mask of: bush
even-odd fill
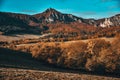
[[[93,40],[90,40],[88,43],[87,50],[88,48],[89,53],[93,55],[94,57],[94,55],[98,55],[99,57],[99,53],[102,49],[106,49],[110,47],[111,45],[111,44],[103,39],[97,39]]]
[[[65,67],[77,69],[83,69],[86,62],[88,56],[89,56],[86,52],[87,44],[83,42],[77,42],[69,44],[65,47],[63,47],[62,51],[63,49],[63,54],[62,54],[64,57],[64,63]]]
[[[85,66],[86,70],[90,71],[94,71],[100,73],[106,72],[105,71],[105,69],[104,64],[97,61],[96,57],[91,58],[93,59],[88,59],[86,65]]]
[[[53,64],[57,63],[57,60],[61,53],[61,50],[58,44],[52,43],[49,44],[45,43],[46,44],[41,44],[41,46],[37,46],[33,47],[32,54],[32,56],[40,60],[43,60],[49,63]]]

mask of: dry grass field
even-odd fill
[[[120,80],[120,76],[119,72],[115,73],[114,74],[115,71],[119,71],[119,37],[116,41],[114,37],[112,38],[107,38],[103,37],[101,38],[92,39],[82,40],[78,40],[62,42],[49,42],[37,43],[33,43],[14,45],[17,46],[10,49],[0,48],[0,80]],[[104,70],[109,71],[105,73],[100,73],[94,72],[98,69]],[[80,68],[85,68],[89,70],[91,70],[91,72],[87,71],[83,69],[83,70]],[[92,53],[90,52],[88,52],[89,50],[89,48],[93,51]],[[104,59],[105,61],[107,60],[111,62],[104,62]],[[27,35],[27,39],[29,37],[32,37]],[[91,41],[93,45],[89,44]],[[3,39],[7,40],[7,36],[6,39],[4,37]],[[111,53],[114,52],[116,51],[116,56],[115,53]],[[102,64],[101,63],[101,62],[105,64],[104,65]],[[103,72],[105,71],[101,71],[99,72]],[[110,72],[114,72],[112,73],[108,73]],[[8,39],[10,39],[9,36]],[[109,49],[110,47],[111,49],[111,50]],[[90,57],[89,55],[91,53]],[[40,36],[36,37],[37,38]],[[21,38],[16,38],[19,39]],[[92,45],[92,50],[91,48]],[[59,54],[60,51],[60,56]],[[23,49],[23,53],[22,51]]]
[[[107,77],[103,76],[99,76],[91,75],[83,74],[73,73],[61,72],[47,71],[32,70],[21,69],[13,68],[0,68],[0,80],[120,80],[120,78]]]
[[[38,35],[26,34],[23,35],[21,34],[17,35],[0,35],[0,41],[5,41],[10,42],[14,40],[27,39],[35,39],[41,37],[41,35]]]

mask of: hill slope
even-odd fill
[[[119,80],[119,78],[115,78],[115,76],[110,77],[104,76],[99,76],[93,73],[80,72],[68,69],[63,69],[50,65],[47,64],[42,62],[39,62],[32,58],[30,54],[17,51],[10,50],[8,49],[0,48],[0,80],[9,80],[7,79],[12,80],[20,79],[22,80],[27,79],[36,80],[40,79],[41,80],[54,80],[52,79],[59,80],[68,80],[75,79],[77,80],[82,79],[87,80],[85,79],[89,80],[93,79],[102,80],[100,79],[105,80]]]

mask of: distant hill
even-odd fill
[[[5,34],[14,34],[23,33],[36,34],[40,34],[42,32],[51,32],[56,31],[63,30],[64,33],[64,29],[68,29],[69,32],[76,31],[74,32],[81,33],[89,33],[89,30],[91,34],[92,33],[96,31],[95,29],[99,27],[99,28],[103,28],[118,27],[120,26],[120,14],[113,16],[109,18],[97,19],[99,20],[91,19],[86,19],[72,15],[73,14],[65,14],[58,11],[54,9],[50,8],[41,13],[33,15],[20,14],[14,13],[0,12],[0,32],[4,33]]]

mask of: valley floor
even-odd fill
[[[15,35],[0,35],[0,41],[5,41],[10,42],[14,40],[27,39],[36,39],[45,35],[37,35],[27,34],[21,35],[23,34],[17,34]]]

